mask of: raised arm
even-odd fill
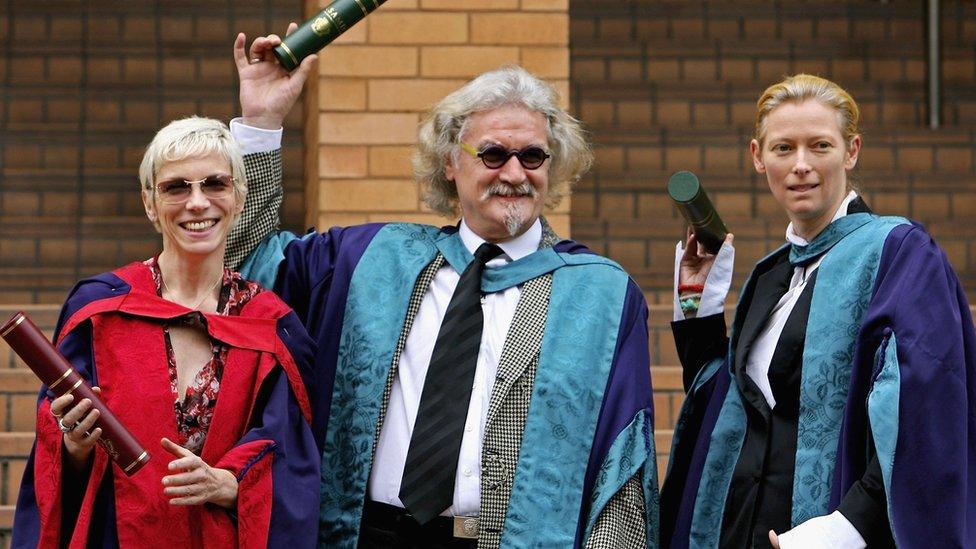
[[[690,385],[702,367],[714,359],[723,357],[727,353],[728,339],[724,311],[726,298],[730,288],[734,261],[733,234],[728,235],[718,254],[711,254],[698,244],[693,233],[689,229],[686,243],[676,251],[674,305],[675,309],[672,330],[683,371],[683,381],[686,390],[690,389]]]
[[[225,256],[225,264],[236,271],[266,236],[278,230],[280,223],[280,207],[283,200],[281,155],[279,147],[263,145],[269,142],[266,134],[272,134],[271,142],[279,144],[282,122],[297,100],[317,58],[314,54],[306,58],[295,72],[289,73],[276,62],[271,50],[281,42],[280,37],[274,34],[257,38],[245,53],[246,35],[239,33],[234,43],[233,54],[240,81],[240,98],[242,117],[232,122],[231,126],[245,153],[245,167],[249,190],[244,209],[236,226],[229,236]],[[288,29],[288,34],[298,26],[293,22]],[[242,133],[252,138],[256,135],[257,139],[242,139]]]

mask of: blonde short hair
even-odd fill
[[[757,112],[754,137],[761,146],[765,135],[765,120],[771,111],[785,103],[800,103],[809,99],[814,99],[837,111],[842,136],[848,147],[858,134],[859,108],[850,94],[837,84],[831,81],[817,76],[801,73],[789,77],[767,88],[757,102]]]
[[[546,120],[551,161],[548,168],[550,177],[547,206],[554,207],[563,197],[571,193],[571,187],[592,166],[593,154],[580,123],[558,105],[559,96],[553,87],[519,66],[508,66],[484,73],[450,94],[433,107],[419,127],[418,138],[418,150],[413,159],[415,179],[423,186],[423,198],[431,209],[445,216],[456,216],[459,212],[456,184],[445,176],[446,160],[451,157],[457,163],[459,152],[458,144],[472,115],[507,106],[518,106],[540,114]]]
[[[139,170],[139,179],[143,190],[153,192],[156,175],[166,163],[215,154],[226,159],[231,168],[231,175],[234,179],[235,199],[241,203],[245,198],[247,186],[243,157],[239,147],[224,123],[214,119],[193,116],[171,122],[158,131],[146,149]]]

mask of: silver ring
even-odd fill
[[[261,58],[253,58],[249,60],[249,64],[254,64],[262,62],[264,60]]]
[[[58,417],[57,420],[58,426],[60,430],[63,434],[68,434],[73,431],[77,424],[77,423],[69,427],[64,424],[62,417]]]

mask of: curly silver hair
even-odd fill
[[[480,75],[446,97],[433,107],[419,127],[418,138],[418,149],[413,158],[414,177],[423,187],[423,199],[432,210],[446,216],[459,215],[457,188],[454,182],[445,176],[445,166],[448,158],[457,163],[459,155],[458,144],[472,115],[506,106],[518,106],[541,114],[547,123],[548,145],[552,156],[549,166],[549,185],[546,206],[555,207],[563,197],[571,193],[571,188],[592,165],[593,154],[581,124],[558,105],[559,95],[552,86],[517,66],[507,66]]]

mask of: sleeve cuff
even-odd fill
[[[705,283],[696,317],[703,317],[724,313],[726,299],[731,287],[734,264],[735,248],[731,245],[723,244],[707,277]],[[684,319],[684,315],[680,308],[677,291],[680,271],[681,258],[684,251],[683,243],[679,241],[675,250],[674,282],[673,299],[673,321],[679,321]]]
[[[707,277],[699,308],[698,315],[705,316],[724,313],[726,300],[731,287],[734,265],[735,250],[733,246],[728,244],[723,244]]]
[[[887,514],[887,501],[878,460],[876,456],[870,462],[864,475],[861,479],[853,484],[838,506],[837,511],[860,533],[861,537],[872,545],[886,545],[891,543],[891,529]]]
[[[726,337],[727,330],[724,313],[706,316],[701,316],[672,322],[671,326],[678,356],[682,369],[682,377],[685,390],[690,390],[692,384],[706,361],[722,356],[728,345]]]
[[[273,151],[281,148],[283,129],[271,130],[245,125],[240,116],[231,120],[230,125],[231,132],[240,147],[243,154],[252,154]]]
[[[866,543],[851,523],[838,510],[828,515],[813,518],[778,536],[781,549],[866,549]]]

